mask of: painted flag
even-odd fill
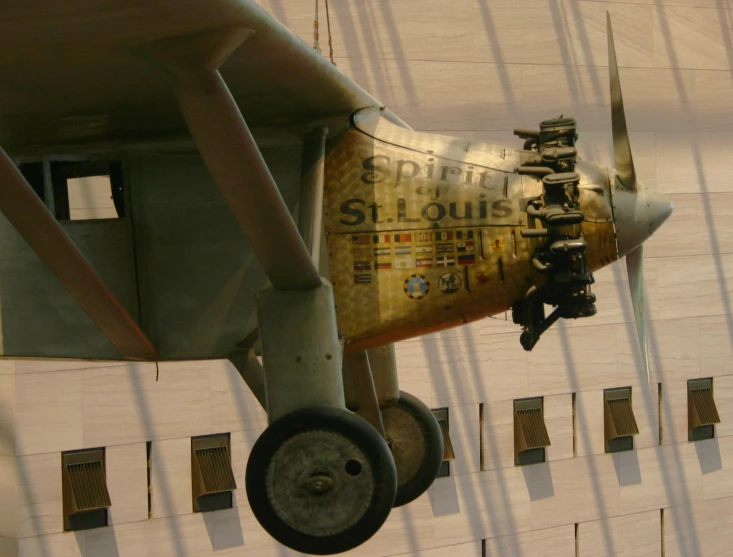
[[[390,243],[390,236],[391,235],[388,234],[384,235],[374,235],[372,238],[373,243],[377,244],[386,243]]]
[[[456,234],[456,239],[466,240],[466,239],[470,240],[474,238],[474,231],[470,230],[468,231],[457,231]]]
[[[394,262],[394,269],[411,269],[415,267],[413,258],[409,257],[404,257],[400,258],[395,258],[393,262]]]
[[[465,242],[457,242],[457,251],[460,252],[474,252],[474,242],[472,241],[467,241]]]
[[[418,258],[417,261],[417,267],[432,267],[434,259],[432,257],[428,258]]]
[[[436,244],[436,252],[439,253],[452,253],[454,250],[454,245],[451,243],[445,243],[441,244]]]
[[[453,232],[451,231],[445,231],[443,232],[436,232],[436,240],[440,241],[453,240]]]
[[[432,232],[423,232],[421,233],[416,233],[416,241],[419,242],[432,242],[433,240]]]
[[[395,249],[395,255],[411,255],[412,253],[412,247],[411,245],[408,245],[404,246],[396,246]]]
[[[388,256],[392,253],[389,247],[382,247],[380,248],[374,248],[374,255],[377,256]]]
[[[357,245],[361,245],[368,244],[370,243],[369,236],[367,235],[354,235],[356,236],[352,236],[352,244]]]
[[[358,274],[354,274],[354,282],[357,284],[370,284],[371,282],[371,273],[362,273]]]
[[[390,261],[377,261],[376,264],[376,269],[379,270],[388,270],[392,269],[392,262]]]
[[[450,266],[455,265],[455,258],[452,256],[441,256],[437,258],[437,265],[440,266]]]
[[[371,269],[371,262],[369,261],[355,261],[353,267],[355,272],[356,271],[370,271]]]
[[[395,234],[394,237],[394,241],[397,242],[411,242],[411,234]]]
[[[467,254],[465,255],[459,255],[458,258],[458,264],[461,265],[474,264],[475,262],[475,255],[473,254]]]
[[[431,244],[426,246],[417,246],[416,249],[416,253],[419,254],[429,254],[433,252],[433,248]]]

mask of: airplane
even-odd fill
[[[393,507],[409,503],[428,489],[442,464],[443,432],[431,411],[416,398],[399,390],[393,343],[509,311],[521,329],[520,346],[529,351],[556,320],[595,315],[593,272],[625,256],[643,364],[648,372],[643,275],[643,244],[674,211],[671,202],[637,180],[628,135],[610,19],[607,24],[615,170],[578,158],[576,121],[563,116],[542,121],[539,128],[514,131],[524,144],[516,149],[415,131],[251,0],[179,1],[174,9],[158,0],[133,5],[79,0],[58,3],[41,19],[30,6],[0,8],[3,37],[15,47],[0,54],[0,107],[0,184],[0,210],[22,239],[11,244],[21,260],[31,249],[48,270],[23,274],[51,320],[60,306],[67,325],[54,337],[23,342],[24,327],[4,318],[5,356],[150,361],[229,358],[267,411],[269,424],[253,447],[247,464],[246,489],[252,511],[265,530],[282,544],[308,554],[336,554],[360,545],[378,531]],[[76,162],[120,160],[120,167],[107,166],[116,207],[125,227],[100,219],[79,227],[59,213],[66,178],[100,173]],[[208,171],[206,176],[180,168],[170,153],[197,153]],[[113,232],[128,242],[128,268],[117,262]],[[265,272],[268,287],[244,286],[244,275]],[[297,224],[283,197],[299,191]],[[224,203],[211,203],[209,180]],[[250,252],[262,270],[249,268]],[[63,301],[72,299],[88,318]],[[160,246],[183,245],[170,253]]]

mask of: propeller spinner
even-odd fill
[[[612,185],[614,213],[619,257],[625,256],[637,332],[644,366],[648,383],[650,379],[644,284],[643,257],[643,242],[652,235],[673,212],[673,204],[661,194],[642,185],[637,181],[627,128],[611,23],[610,14],[607,14],[609,63],[614,159],[616,170],[616,180]]]

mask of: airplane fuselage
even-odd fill
[[[421,133],[397,127],[373,113],[360,120],[358,113],[353,127],[331,141],[326,160],[324,220],[327,232],[331,280],[333,284],[339,328],[347,341],[347,351],[358,350],[448,328],[510,310],[532,286],[542,284],[545,278],[532,267],[532,255],[544,239],[523,237],[522,230],[541,227],[527,212],[528,203],[544,194],[541,176],[516,172],[527,152],[486,144],[475,144],[448,137]],[[618,259],[607,169],[578,160],[580,205],[585,217],[583,223],[566,227],[570,236],[582,235],[588,246],[586,254],[589,272]]]

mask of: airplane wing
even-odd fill
[[[165,172],[169,178],[179,172],[177,188],[157,199],[177,204],[175,225],[155,201],[136,214],[144,231],[159,233],[146,238],[112,222],[95,224],[93,233],[65,222],[55,227],[53,216],[38,203],[22,207],[23,199],[9,191],[0,203],[7,237],[13,237],[9,221],[26,242],[6,242],[6,283],[23,291],[3,305],[3,320],[14,315],[24,320],[22,325],[4,327],[4,354],[14,356],[88,357],[146,359],[162,357],[221,357],[246,328],[248,313],[234,284],[245,284],[238,269],[230,278],[221,262],[206,269],[207,281],[221,270],[221,291],[195,304],[179,301],[202,298],[200,291],[171,293],[180,281],[159,286],[163,294],[151,294],[172,264],[194,260],[192,252],[175,251],[176,241],[160,247],[160,235],[170,235],[173,225],[185,230],[204,218],[205,211],[224,196],[244,236],[238,235],[225,215],[195,230],[222,235],[205,253],[235,246],[243,263],[253,252],[273,284],[295,287],[299,276],[311,267],[288,210],[275,186],[292,190],[299,187],[297,174],[289,171],[288,181],[267,179],[268,169],[260,163],[255,180],[249,162],[257,148],[242,135],[238,150],[220,130],[231,122],[230,115],[210,104],[211,98],[187,96],[198,107],[186,116],[169,75],[143,54],[152,44],[175,45],[179,37],[192,49],[173,53],[180,63],[189,54],[196,65],[196,36],[207,37],[208,46],[228,30],[247,34],[247,40],[227,60],[220,72],[248,126],[289,132],[296,137],[315,124],[348,125],[350,115],[364,107],[377,107],[381,104],[251,0],[39,0],[35,2],[7,2],[0,6],[0,145],[16,160],[36,160],[43,154],[128,152],[182,138],[197,129],[196,145],[208,144],[214,167],[227,169],[213,179],[223,192],[212,195],[209,205],[177,199],[188,177],[179,175],[182,161]],[[89,238],[98,237],[100,242],[113,233],[126,257],[125,269],[113,268],[121,263],[103,248],[89,248]],[[65,287],[71,298],[49,285],[50,275],[43,269],[26,266],[28,246]],[[217,332],[204,349],[194,352],[187,348],[201,330]],[[22,188],[22,179],[9,163],[0,165],[0,179]],[[47,342],[27,333],[29,329],[58,332],[55,342]],[[149,275],[145,284],[129,287],[141,265]],[[147,161],[127,158],[131,171],[140,173]],[[302,151],[289,144],[289,156],[299,167]],[[171,328],[186,322],[187,334],[168,334]],[[212,315],[229,315],[229,319],[207,327]],[[79,315],[81,307],[104,334]],[[175,276],[190,276],[192,269],[177,270]],[[162,187],[161,180],[150,178],[151,187]],[[384,111],[393,122],[405,126],[399,119]],[[283,156],[270,154],[271,160],[282,162]],[[81,273],[85,259],[92,263]],[[248,157],[240,158],[243,144]],[[68,237],[85,239],[77,244]]]
[[[250,127],[304,128],[311,122],[324,122],[336,116],[350,115],[357,109],[381,104],[251,0],[141,0],[137,1],[113,0],[40,0],[36,2],[6,2],[0,8],[0,144],[14,156],[62,148],[73,151],[73,145],[114,144],[142,141],[188,133],[164,73],[136,54],[136,47],[159,39],[201,33],[231,26],[252,29],[255,33],[226,63],[221,72]]]

